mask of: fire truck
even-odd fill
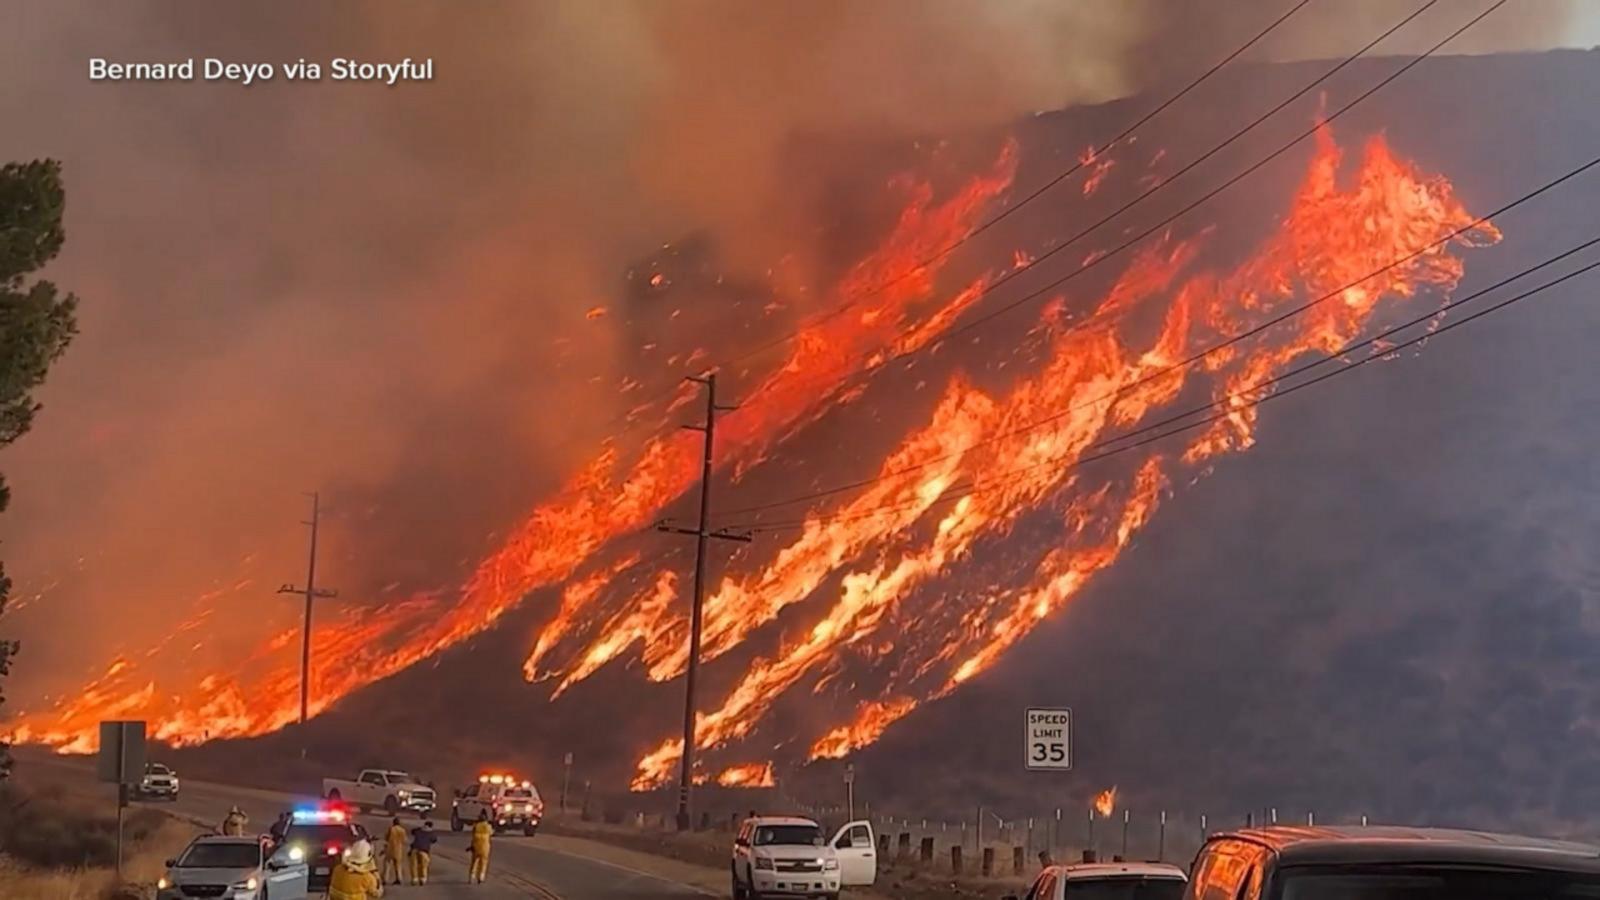
[[[453,831],[461,831],[477,820],[483,812],[487,812],[489,821],[498,829],[521,827],[524,836],[533,836],[539,827],[544,809],[543,801],[531,781],[517,779],[508,773],[481,774],[477,784],[456,792],[451,811],[451,826]]]

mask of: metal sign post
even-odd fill
[[[117,792],[116,880],[121,884],[123,873],[123,812],[129,801],[129,785],[143,776],[146,759],[145,739],[146,723],[142,721],[105,721],[100,723],[100,742],[97,760],[97,776],[100,781],[116,783]]]
[[[844,779],[847,792],[847,801],[849,820],[855,821],[854,806],[854,788],[855,772],[853,763],[847,763],[845,768]]]

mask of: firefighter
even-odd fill
[[[484,883],[487,872],[493,827],[490,822],[487,810],[482,810],[472,828],[470,849],[471,857],[469,872],[469,883]]]
[[[381,880],[397,885],[402,884],[402,863],[407,851],[407,833],[402,825],[399,817],[395,817],[385,836],[385,854]]]
[[[434,824],[428,820],[410,833],[412,838],[410,856],[412,885],[426,885],[431,857],[431,849],[437,841],[437,837],[433,830]]]
[[[374,863],[371,844],[365,840],[359,840],[352,844],[332,872],[327,893],[328,900],[369,900],[383,896],[383,888]]]
[[[243,836],[248,822],[248,816],[235,804],[230,810],[221,823],[221,833],[225,836]]]

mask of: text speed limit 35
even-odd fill
[[[1031,708],[1026,710],[1025,727],[1025,767],[1030,770],[1069,770],[1071,766],[1070,736],[1071,728],[1071,710],[1066,708]]]

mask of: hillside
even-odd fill
[[[861,794],[908,815],[958,815],[978,801],[1017,817],[1083,804],[1094,791],[1115,783],[1132,806],[1234,815],[1262,806],[1446,823],[1568,829],[1600,802],[1600,788],[1584,777],[1600,760],[1593,736],[1600,568],[1589,549],[1600,534],[1600,467],[1593,454],[1600,389],[1593,362],[1600,312],[1581,289],[1555,292],[1432,342],[1423,350],[1312,389],[1264,412],[1257,447],[1182,485],[1121,559],[983,676],[912,714],[856,758]],[[518,675],[530,633],[550,614],[557,592],[541,591],[492,631],[349,697],[304,730],[186,750],[179,764],[212,771],[241,759],[295,760],[258,770],[258,777],[308,777],[326,767],[380,759],[459,779],[481,764],[503,761],[550,774],[568,749],[600,787],[625,784],[639,754],[675,729],[681,687],[644,681],[621,658],[556,703]],[[1484,212],[1600,152],[1600,122],[1591,112],[1600,52],[1431,60],[1337,124],[1352,140],[1382,132],[1399,153],[1451,178],[1473,212]],[[1458,297],[1592,234],[1594,180],[1501,220],[1504,242],[1470,254]],[[1024,159],[1017,183],[1033,185],[1142,106],[1133,101],[1039,116],[1017,127]],[[1076,710],[1076,772],[1065,777],[1027,776],[1020,768],[1019,710],[1030,704],[1068,704]],[[1218,207],[1220,258],[1246,242],[1293,183],[1303,152]],[[1228,173],[1306,125],[1321,101],[1333,108],[1396,65],[1378,59],[1353,66],[1336,87],[1217,162]],[[1309,77],[1309,64],[1230,71],[1215,91],[1244,110],[1260,109]],[[1206,146],[1239,118],[1184,106],[1145,139],[1145,146]],[[707,668],[708,692],[718,697],[781,630],[806,623],[801,611]],[[848,406],[785,447],[800,460],[856,437]],[[762,740],[783,743],[782,725],[849,702],[847,685],[781,708]],[[1059,536],[1030,521],[988,551],[1048,547]],[[1039,243],[1062,226],[1032,207],[1008,225]],[[780,494],[814,471],[755,472],[748,487]],[[888,378],[857,402],[878,417],[901,410]],[[811,792],[834,782],[830,763],[783,774]],[[951,365],[981,359],[982,347],[945,359]],[[1252,210],[1251,226],[1229,233],[1227,223]]]

